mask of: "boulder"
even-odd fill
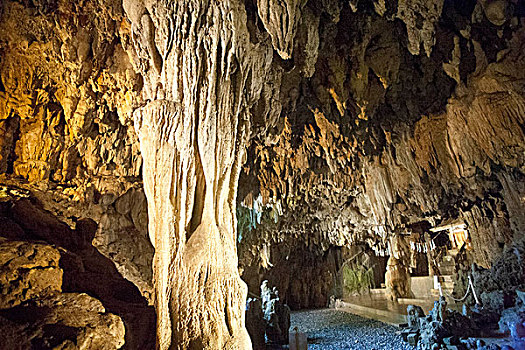
[[[61,291],[63,271],[59,266],[60,255],[57,249],[51,246],[46,244],[18,241],[10,241],[2,239],[0,242],[0,309],[10,308],[20,304],[25,301],[40,296]]]
[[[120,349],[124,344],[125,327],[120,317],[107,312],[100,301],[83,293],[61,293],[56,295],[23,304],[13,308],[0,311],[0,337],[6,349],[17,350],[34,348],[39,349],[71,349],[86,350],[90,349],[105,350]]]

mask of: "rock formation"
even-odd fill
[[[293,279],[294,268],[285,277],[275,264],[286,261],[288,266],[304,266],[305,255],[334,275],[340,265],[325,260],[333,248],[364,244],[380,256],[389,255],[391,234],[409,232],[419,225],[433,226],[451,219],[464,219],[471,235],[472,261],[486,267],[508,246],[523,233],[523,158],[520,153],[524,146],[523,121],[523,51],[522,6],[511,2],[501,3],[506,19],[494,24],[487,12],[488,3],[435,2],[433,8],[440,14],[424,14],[416,32],[407,18],[406,26],[390,19],[411,16],[418,11],[426,12],[431,3],[412,1],[381,7],[381,2],[360,2],[354,7],[336,7],[337,16],[326,6],[307,4],[322,20],[319,24],[319,46],[315,71],[311,77],[302,77],[298,65],[284,73],[281,94],[288,103],[283,107],[284,125],[271,139],[254,140],[248,150],[248,161],[241,174],[239,193],[240,212],[248,219],[239,244],[243,274],[253,291],[262,279],[271,279],[274,272],[281,280]],[[298,297],[292,287],[282,290],[286,301]],[[299,31],[296,35],[298,44],[307,33]],[[252,247],[264,247],[270,254],[264,254]],[[285,90],[292,81],[300,88]],[[269,255],[273,268],[264,262]],[[299,261],[287,260],[299,255]]]
[[[155,312],[136,286],[123,278],[112,261],[100,253],[91,242],[97,231],[97,224],[91,219],[78,220],[74,230],[52,214],[44,210],[35,198],[25,191],[8,186],[0,190],[0,221],[2,225],[0,232],[0,312],[0,334],[9,349],[47,348],[60,345],[69,348],[75,344],[74,348],[91,349],[95,348],[114,349],[118,348],[135,349],[154,349]]]
[[[27,300],[53,293],[61,291],[62,283],[62,270],[58,267],[60,256],[59,252],[51,246],[20,241],[5,241],[2,239],[0,247],[0,266],[2,266],[1,283],[0,308],[4,309],[16,306]]]
[[[246,308],[246,327],[252,343],[253,349],[257,350],[261,350],[265,349],[266,345],[265,335],[266,329],[266,323],[264,317],[261,300],[257,298],[248,298]]]
[[[282,300],[294,308],[326,306],[331,295],[340,293],[343,266],[356,266],[384,277],[388,258],[405,268],[409,258],[394,256],[393,237],[459,219],[466,223],[472,249],[469,260],[487,269],[525,231],[525,119],[525,55],[524,4],[515,0],[424,1],[418,0],[285,0],[169,1],[153,0],[84,0],[80,2],[45,0],[4,0],[0,5],[0,215],[6,228],[0,235],[7,239],[1,259],[27,265],[30,272],[11,269],[0,277],[16,286],[1,295],[7,308],[30,306],[53,295],[87,292],[99,299],[105,309],[123,319],[127,348],[144,348],[152,344],[143,332],[154,319],[145,303],[155,305],[157,322],[156,341],[159,349],[250,349],[244,316],[247,287],[257,295],[261,281],[267,279],[279,288]],[[130,300],[119,300],[104,287],[117,282]],[[141,330],[138,314],[146,309],[148,326]],[[32,269],[48,274],[34,285]],[[22,297],[18,291],[30,282],[34,287]],[[376,276],[366,275],[368,281],[387,282]],[[96,277],[105,282],[98,286],[90,280]]]
[[[123,7],[131,23],[135,65],[145,78],[142,92],[147,102],[134,112],[135,124],[144,161],[143,177],[150,219],[149,233],[156,252],[154,260],[155,303],[158,320],[157,335],[160,348],[176,347],[196,349],[249,348],[251,343],[244,326],[244,302],[248,292],[237,271],[235,201],[239,172],[249,131],[249,110],[260,94],[264,75],[269,67],[271,52],[267,46],[250,43],[243,3],[235,1],[218,3],[195,1],[178,2],[175,6],[159,3],[150,7],[124,0]]]
[[[434,303],[434,307],[426,316],[421,308],[413,305],[407,306],[408,318],[408,328],[402,331],[403,338],[412,345],[417,345],[420,349],[453,348],[482,350],[487,349],[508,349],[510,345],[494,342],[485,347],[485,340],[476,338],[484,337],[489,339],[494,333],[501,342],[504,334],[508,335],[516,349],[521,349],[525,344],[525,311],[523,300],[525,294],[522,290],[525,286],[525,279],[523,273],[523,266],[511,261],[508,265],[514,270],[510,273],[503,275],[498,267],[502,265],[503,261],[515,260],[517,250],[522,250],[524,246],[524,240],[517,241],[512,249],[506,249],[503,255],[494,262],[493,268],[486,270],[481,270],[474,274],[476,278],[474,285],[481,294],[481,304],[475,303],[475,298],[470,298],[463,307],[463,313],[448,308],[447,298],[443,295]],[[473,292],[469,291],[467,295],[471,296]],[[484,283],[490,284],[489,289]]]
[[[38,300],[38,302],[15,308],[7,312],[0,310],[0,334],[3,340],[2,346],[7,349],[19,350],[26,349],[66,348],[83,349],[99,349],[103,350],[120,349],[124,344],[125,327],[121,319],[117,316],[106,311],[101,302],[86,294],[68,293],[64,293]]]
[[[117,262],[117,267],[124,276],[137,285],[146,297],[152,293],[151,266],[153,250],[147,236],[147,210],[140,173],[142,161],[131,115],[135,101],[136,91],[140,89],[141,79],[135,72],[122,46],[126,35],[126,23],[119,3],[105,4],[90,0],[82,4],[47,1],[24,2],[4,1],[1,6],[0,37],[2,51],[0,69],[0,168],[3,183],[28,188],[42,202],[46,209],[60,217],[73,227],[76,218],[90,218],[99,224],[94,243],[105,256]],[[119,31],[123,33],[120,40]]]

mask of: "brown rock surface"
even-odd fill
[[[121,319],[117,316],[107,312],[100,302],[86,294],[70,293],[63,293],[0,312],[0,334],[2,338],[2,346],[7,349],[53,348],[86,350],[91,349],[109,350],[123,348],[125,329]]]
[[[37,243],[32,243],[20,241],[10,241],[0,238],[0,309],[10,308],[18,305],[27,300],[32,299],[56,292],[60,292],[62,285],[62,271],[59,267],[60,254],[56,249],[48,245]]]
[[[136,197],[143,193],[140,172],[142,160],[131,116],[133,106],[139,102],[136,92],[140,87],[141,78],[135,74],[119,36],[122,32],[123,41],[130,40],[121,6],[115,2],[105,4],[92,0],[81,4],[74,3],[37,1],[31,5],[13,1],[4,1],[1,5],[0,38],[1,55],[0,74],[0,170],[5,176],[2,183],[30,188],[47,209],[74,225],[75,218],[86,217],[102,223],[95,243],[103,254],[117,261],[121,273],[139,286],[145,295],[151,295],[151,262],[153,250],[147,236],[147,209],[145,203]],[[114,209],[115,201],[127,193],[133,198],[133,205],[128,212],[120,213]],[[130,249],[139,253],[129,254]]]
[[[430,57],[412,56],[411,43],[396,40],[394,33],[406,37],[388,18],[396,13],[389,6],[382,15],[364,16],[359,10],[360,2],[355,11],[342,7],[337,24],[324,22],[319,26],[320,44],[315,73],[311,79],[298,82],[303,95],[295,101],[294,108],[282,107],[286,124],[273,143],[255,140],[248,150],[248,159],[240,178],[239,194],[241,235],[238,239],[243,273],[254,292],[257,284],[273,275],[282,280],[292,280],[297,270],[276,268],[277,262],[304,250],[303,241],[313,260],[329,269],[334,264],[323,259],[331,248],[364,244],[379,254],[389,254],[389,238],[396,232],[409,231],[413,225],[423,224],[433,226],[449,219],[464,219],[472,239],[474,262],[488,267],[502,250],[523,234],[523,202],[524,157],[523,111],[524,31],[507,23],[507,35],[498,37],[496,27],[472,27],[469,33],[455,38],[448,30],[463,30],[472,19],[474,8],[462,8],[450,3],[438,4],[434,15],[433,34],[435,41]],[[311,291],[298,289],[285,296],[287,303]],[[291,71],[283,76],[283,81],[289,81],[295,73]],[[489,36],[494,46],[486,45]],[[414,1],[404,5],[416,6]],[[435,22],[438,17],[446,22]]]
[[[7,284],[2,283],[2,301],[10,302],[6,307],[6,314],[24,312],[28,304],[39,303],[42,298],[52,294],[60,298],[59,290],[65,293],[87,293],[95,298],[91,303],[104,306],[127,330],[121,334],[125,341],[124,349],[154,349],[154,339],[155,313],[137,287],[122,277],[113,262],[100,253],[91,243],[97,231],[97,223],[90,219],[81,219],[76,221],[76,229],[72,229],[52,214],[42,209],[39,203],[28,193],[8,187],[4,192],[0,205],[0,220],[5,224],[0,234],[10,240],[2,240],[2,256],[10,260],[2,268],[2,277],[9,280]],[[32,314],[28,311],[24,322],[29,323],[36,322],[35,329],[42,326],[39,313]],[[53,307],[54,302],[44,308],[50,312]],[[63,316],[67,314],[59,312],[56,317],[57,321]],[[20,240],[33,240],[38,240],[38,244]],[[96,330],[97,338],[101,331]],[[22,303],[19,307],[11,307]],[[31,334],[23,332],[24,336]]]

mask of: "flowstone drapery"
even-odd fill
[[[235,203],[240,165],[249,130],[249,109],[260,93],[262,75],[271,62],[272,53],[270,47],[250,43],[244,6],[241,2],[180,1],[169,5],[159,1],[139,8],[124,2],[124,8],[132,23],[135,57],[134,62],[144,77],[143,93],[149,102],[134,112],[135,124],[144,161],[143,177],[150,219],[149,234],[155,248],[154,268],[155,298],[158,319],[157,338],[159,348],[222,349],[246,349],[252,347],[244,325],[244,306],[247,290],[238,273],[235,241],[236,229]]]

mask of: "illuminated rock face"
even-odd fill
[[[129,36],[129,30],[120,5],[112,3],[102,4],[91,0],[83,4],[39,1],[27,6],[15,1],[3,1],[1,7],[0,38],[2,51],[0,69],[0,171],[3,184],[9,183],[31,189],[48,210],[63,218],[73,227],[77,218],[91,218],[99,224],[94,243],[102,253],[114,260],[123,275],[138,286],[145,296],[152,294],[151,269],[153,249],[147,235],[147,206],[142,187],[141,170],[142,159],[132,121],[133,105],[140,102],[135,97],[140,87],[140,77],[135,72],[123,47]]]
[[[219,349],[246,349],[252,346],[244,324],[244,306],[247,290],[237,271],[235,198],[240,167],[249,131],[249,108],[260,92],[263,73],[268,69],[271,52],[267,46],[250,44],[243,3],[233,1],[229,2],[183,1],[171,7],[160,3],[138,9],[135,2],[124,2],[124,9],[131,20],[136,58],[134,62],[145,78],[143,93],[149,101],[133,113],[143,159],[143,178],[150,220],[149,234],[155,249],[154,264],[155,303],[158,319],[157,337],[160,348]]]
[[[18,241],[7,241],[1,240],[0,251],[0,266],[2,266],[1,282],[0,309],[4,309],[16,306],[27,300],[29,300],[39,296],[61,291],[62,283],[62,271],[58,266],[60,255],[57,250],[50,246],[41,244],[34,244]]]

